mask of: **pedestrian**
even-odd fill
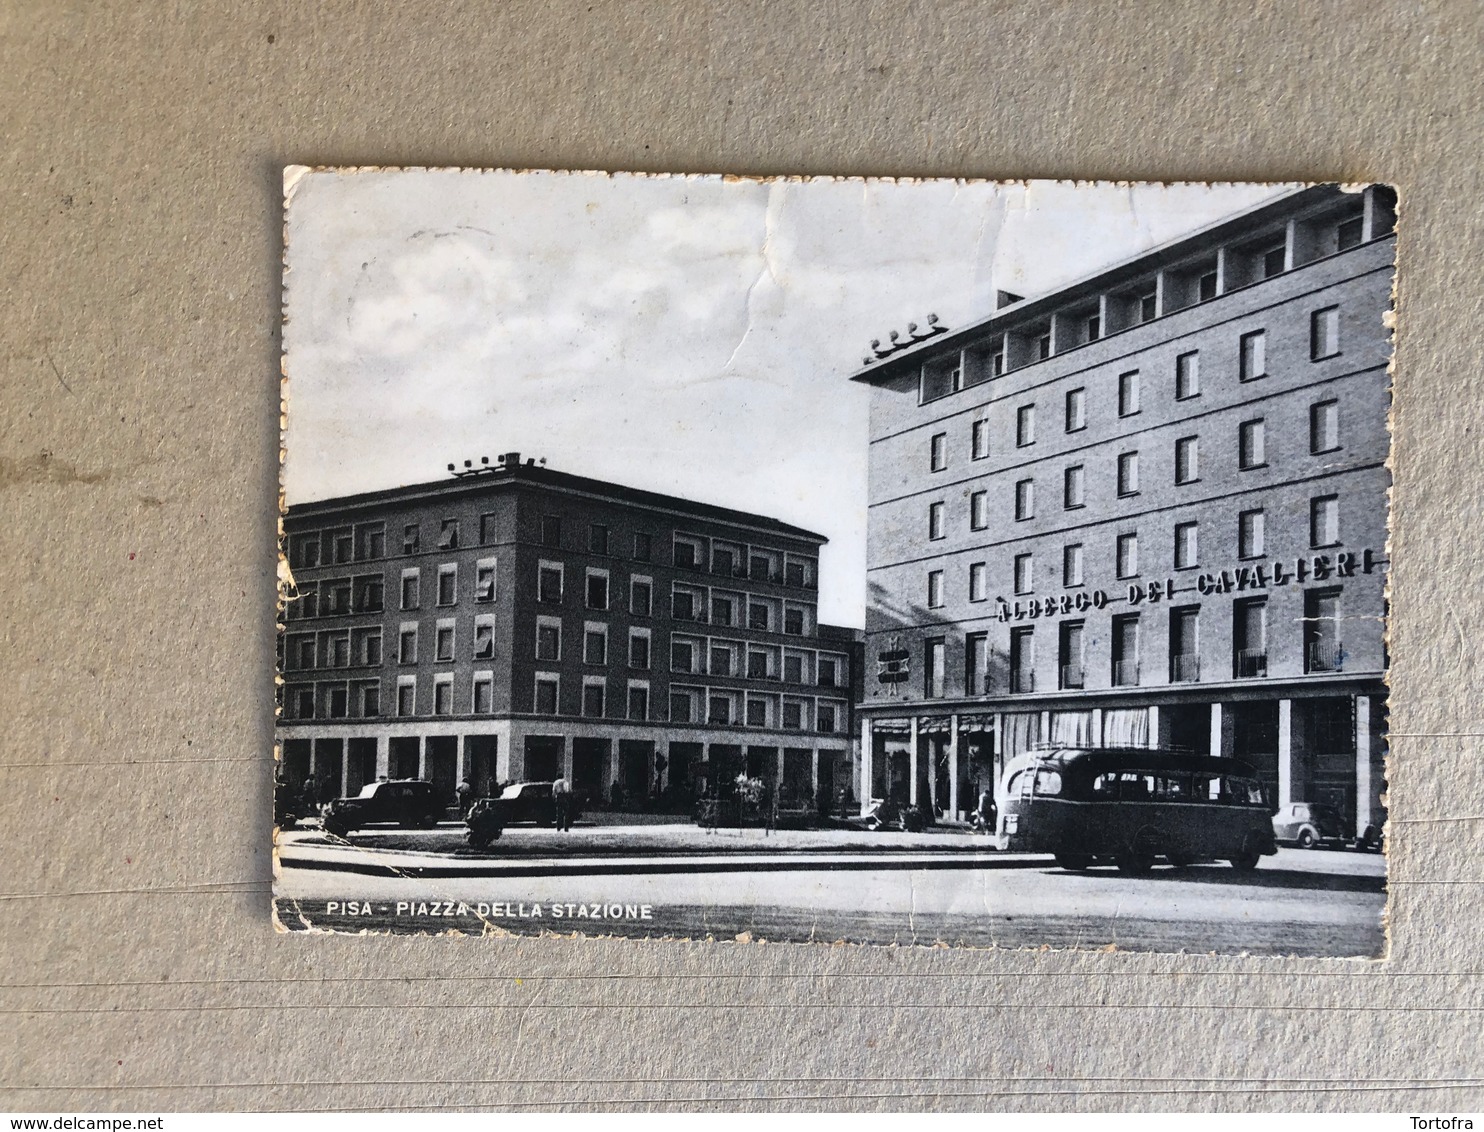
[[[552,787],[552,795],[554,804],[555,826],[558,831],[570,831],[572,818],[572,793],[570,783],[564,775],[554,781]]]
[[[977,829],[986,833],[993,833],[996,825],[996,807],[992,792],[987,785],[980,793],[974,823]]]
[[[461,779],[456,786],[456,796],[460,817],[467,816],[473,791],[471,784],[465,779]]]
[[[624,790],[620,781],[615,779],[611,786],[610,797],[610,808],[615,811],[622,810],[624,802]]]

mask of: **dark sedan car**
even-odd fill
[[[499,795],[477,801],[471,809],[466,819],[468,830],[467,839],[474,847],[484,847],[499,836],[506,826],[523,822],[531,822],[545,827],[555,823],[555,804],[552,792],[553,782],[522,782],[506,786]]]
[[[342,837],[352,830],[375,824],[395,824],[405,827],[431,828],[443,814],[446,807],[445,800],[430,782],[418,780],[394,780],[369,783],[357,796],[335,799],[324,808],[322,826],[327,833]]]

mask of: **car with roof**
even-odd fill
[[[1282,805],[1272,819],[1275,840],[1282,844],[1308,849],[1324,846],[1339,847],[1349,845],[1351,838],[1344,817],[1335,807],[1321,803],[1301,801]]]
[[[354,830],[372,825],[391,824],[406,828],[432,828],[445,813],[447,803],[431,782],[415,779],[377,781],[367,784],[358,795],[334,799],[322,808],[322,826],[326,833],[341,837]]]
[[[506,826],[522,823],[550,826],[555,824],[555,802],[553,794],[553,781],[515,783],[504,786],[498,794],[476,801],[466,817],[467,839],[472,846],[481,848],[498,838]],[[574,794],[572,818],[578,815],[578,803]]]

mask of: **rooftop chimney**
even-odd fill
[[[518,452],[507,452],[500,457],[500,462],[509,469],[513,469],[519,467],[521,460],[521,454]]]

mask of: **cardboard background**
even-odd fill
[[[1481,234],[1477,221],[1480,25],[1472,3],[935,3],[513,3],[497,4],[0,5],[0,171],[6,190],[0,497],[6,535],[0,815],[6,877],[0,885],[0,1108],[49,1111],[275,1108],[603,1107],[1479,1109],[1484,1093],[1476,1052],[1483,962],[1478,598]],[[1392,958],[1382,963],[1137,955],[535,940],[285,937],[272,932],[268,906],[281,166],[292,163],[461,165],[933,176],[1390,180],[1401,189],[1393,535]]]

